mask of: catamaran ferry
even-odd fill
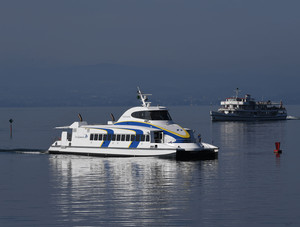
[[[209,159],[217,157],[218,151],[218,147],[205,143],[201,142],[201,138],[196,141],[193,134],[193,130],[184,128],[173,122],[167,108],[162,106],[150,106],[151,102],[147,102],[149,94],[143,94],[138,88],[138,98],[142,101],[142,106],[130,108],[116,122],[112,115],[112,121],[108,121],[107,125],[89,125],[80,117],[80,121],[76,122],[66,127],[56,127],[59,129],[63,129],[60,140],[55,141],[50,147],[48,152],[54,154],[75,154],[95,156],[139,157],[153,156],[164,157],[175,157],[180,159],[191,158]]]

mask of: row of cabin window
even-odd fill
[[[90,134],[90,140],[97,141],[97,140],[104,141],[148,141],[146,142],[150,141],[150,139],[149,135],[139,134],[135,135],[123,134]]]

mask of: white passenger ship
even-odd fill
[[[256,102],[251,96],[247,94],[244,98],[238,98],[239,89],[236,89],[236,96],[228,98],[227,97],[225,101],[221,101],[221,108],[218,109],[218,111],[210,111],[211,121],[241,121],[274,120],[285,120],[287,117],[287,112],[285,108],[282,104],[282,102],[278,103],[274,103],[270,101],[265,102],[265,101]]]
[[[147,99],[148,94],[143,94],[138,88],[138,96],[142,102],[142,106],[132,108],[128,110],[122,115],[118,121],[109,121],[107,125],[90,125],[83,121],[75,122],[71,125],[66,127],[56,127],[59,129],[63,129],[60,140],[54,142],[49,149],[49,153],[62,154],[75,154],[97,156],[172,156],[180,159],[191,158],[196,158],[205,159],[216,158],[218,153],[218,147],[195,140],[192,129],[183,128],[173,122],[166,107],[158,106],[151,106]],[[71,130],[71,133],[68,133],[67,129]]]

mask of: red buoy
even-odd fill
[[[274,153],[282,153],[282,150],[280,150],[280,142],[275,142],[275,144],[276,150],[275,148]]]

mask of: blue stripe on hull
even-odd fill
[[[122,128],[122,129],[134,131],[136,134],[137,135],[142,135],[143,133],[143,131],[142,130],[127,128]],[[129,147],[130,148],[137,148],[140,142],[140,141],[133,140]],[[109,147],[109,145],[111,141],[106,139],[106,141],[105,139],[100,147],[103,148]],[[101,128],[97,128],[105,131],[107,131],[107,137],[105,138],[108,138],[108,134],[114,135],[114,131],[110,129]]]
[[[158,127],[154,125],[146,124],[148,123],[138,122],[133,122],[127,121],[129,122],[125,122],[115,123],[115,125],[125,125],[140,126],[145,127],[158,129],[163,131],[165,135],[168,135],[172,137],[176,140],[174,143],[182,143],[186,141],[186,139],[190,139],[190,134],[188,138],[183,138],[173,133],[163,129],[163,128]]]
[[[130,148],[137,148],[140,142],[141,141],[137,141],[136,140],[132,141],[132,142],[129,147]],[[134,129],[129,129],[127,130],[131,130],[135,131],[136,135],[142,135],[143,133],[143,131],[142,130]]]
[[[106,140],[108,139],[104,140],[101,146],[99,147],[103,148],[108,147],[111,141],[112,140]],[[98,128],[105,131],[107,131],[107,137],[105,138],[108,138],[108,134],[112,134],[111,135],[114,133],[113,130],[109,129],[102,128]]]

